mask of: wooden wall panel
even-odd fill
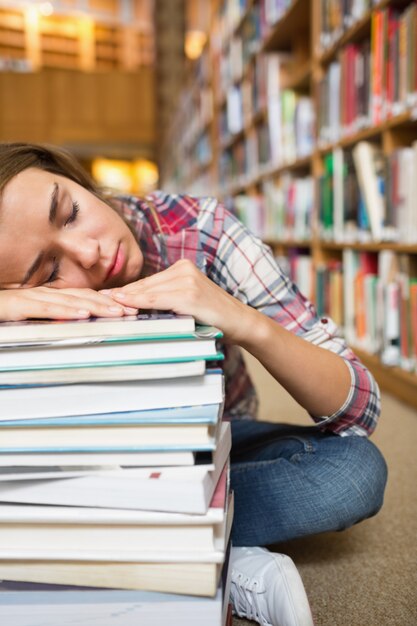
[[[16,140],[72,144],[104,145],[117,144],[119,157],[123,150],[124,143],[130,149],[135,146],[146,146],[148,156],[152,156],[155,140],[155,133],[154,70],[148,66],[136,72],[123,72],[119,71],[90,73],[50,69],[31,74],[21,74],[9,72],[0,73],[0,140],[12,141]]]
[[[154,84],[154,72],[149,68],[144,68],[144,70],[133,74],[118,72],[114,72],[110,81],[106,78],[106,74],[99,74],[98,78],[101,106],[100,110],[102,125],[108,137],[114,137],[118,136],[126,140],[130,140],[137,134],[145,141],[153,141],[155,136],[155,107]]]
[[[48,116],[45,109],[46,105],[45,98],[47,85],[44,74],[0,73],[0,139],[5,140],[16,140],[45,141],[48,133]]]
[[[51,118],[51,126],[50,131],[51,141],[59,143],[68,141],[81,142],[99,141],[102,133],[99,117],[100,106],[96,74],[77,72],[47,71],[44,73],[48,75],[48,91],[50,102],[53,106],[50,112]]]

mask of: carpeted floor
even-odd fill
[[[341,533],[329,533],[278,545],[273,549],[289,554],[297,565],[302,576],[312,607],[316,626],[417,626],[417,412],[402,404],[392,397],[384,394],[382,415],[373,439],[385,456],[389,467],[389,479],[384,506],[379,515]],[[261,396],[261,419],[274,420],[277,405],[286,422],[308,423],[308,418],[286,392],[249,356],[248,362]],[[243,626],[253,624],[245,620],[234,619],[233,626]]]

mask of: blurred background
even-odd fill
[[[161,146],[187,72],[187,63],[198,57],[205,42],[210,2],[198,0],[17,0],[0,0],[0,141],[51,142],[69,148],[101,184],[141,194],[157,187]]]

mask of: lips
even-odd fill
[[[125,257],[121,244],[119,244],[110,265],[106,276],[106,280],[110,279],[118,275],[124,265]]]

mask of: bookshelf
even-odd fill
[[[203,62],[211,67],[202,84],[200,68],[189,79],[193,88],[212,92],[213,108],[209,121],[192,114],[192,108],[183,107],[175,121],[175,134],[170,134],[162,166],[162,186],[174,191],[218,194],[272,249],[293,275],[309,276],[303,286],[322,315],[330,314],[343,325],[349,342],[383,387],[417,408],[417,177],[412,173],[417,171],[417,2],[409,0],[359,0],[352,3],[330,0],[215,0],[210,35]],[[206,132],[210,145],[210,158],[195,169],[195,154],[187,149],[186,128],[192,126],[194,137]]]
[[[5,1],[0,3],[0,70],[22,72],[36,71],[46,68],[54,68],[87,71],[103,71],[120,70],[135,71],[144,66],[152,66],[154,62],[154,39],[152,9],[152,0],[134,0],[128,3],[117,0],[110,2],[106,0],[74,0],[70,3],[61,2],[49,3],[31,3],[20,1],[13,3]]]

